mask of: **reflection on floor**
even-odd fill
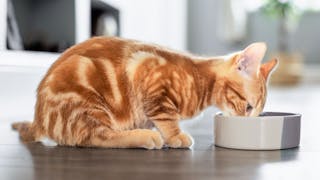
[[[59,147],[50,148],[37,144],[22,144],[19,140],[16,132],[11,130],[10,123],[14,121],[31,120],[33,115],[34,95],[35,88],[45,70],[38,69],[26,70],[22,68],[15,71],[0,71],[0,160],[0,169],[1,179],[87,179],[104,179],[108,178],[119,179],[196,179],[268,179],[320,179],[317,169],[320,165],[320,145],[319,137],[320,122],[316,114],[319,110],[320,102],[320,85],[313,85],[307,84],[289,88],[270,88],[268,100],[265,110],[270,111],[296,112],[302,114],[302,127],[301,146],[295,149],[276,151],[243,151],[218,148],[212,145],[213,141],[212,132],[213,127],[212,120],[212,115],[218,111],[214,108],[210,108],[202,114],[193,120],[182,123],[183,128],[194,136],[195,143],[191,150],[179,150],[169,149],[149,151],[138,149],[129,149],[125,150]]]

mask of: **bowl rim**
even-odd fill
[[[245,116],[224,116],[222,112],[217,112],[214,117],[223,117],[228,119],[233,118],[238,119],[242,119],[246,118],[247,119],[260,118],[262,119],[268,117],[268,118],[271,117],[301,117],[302,115],[298,113],[281,112],[271,111],[264,111],[266,112],[262,112],[259,116],[255,117]],[[277,115],[267,115],[261,116],[261,114],[266,114],[268,113],[279,114]]]

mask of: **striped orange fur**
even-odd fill
[[[96,37],[74,46],[64,52],[61,56],[50,68],[38,87],[34,121],[30,123],[14,123],[13,128],[18,129],[23,140],[28,141],[38,141],[44,137],[48,137],[60,145],[94,147],[119,148],[134,148],[161,149],[164,144],[173,148],[184,148],[192,145],[192,140],[190,136],[180,130],[178,122],[182,119],[192,117],[208,106],[215,105],[227,114],[245,116],[256,116],[262,111],[266,96],[266,83],[270,73],[277,63],[277,60],[271,60],[265,64],[259,65],[267,47],[262,43],[255,43],[249,46],[244,50],[227,57],[216,57],[204,58],[176,52],[165,48],[136,41],[117,38]],[[158,131],[150,130],[155,126]]]

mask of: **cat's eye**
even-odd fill
[[[248,112],[252,111],[253,107],[248,103],[246,107],[246,112]]]

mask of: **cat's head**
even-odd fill
[[[258,116],[262,111],[265,104],[267,92],[266,86],[271,73],[278,64],[278,60],[273,59],[261,65],[261,63],[266,51],[266,47],[265,43],[260,42],[258,43],[254,43],[250,45],[242,51],[234,54],[224,61],[219,72],[222,73],[217,75],[217,81],[220,85],[220,102],[216,104],[224,113],[225,115],[238,116]]]

